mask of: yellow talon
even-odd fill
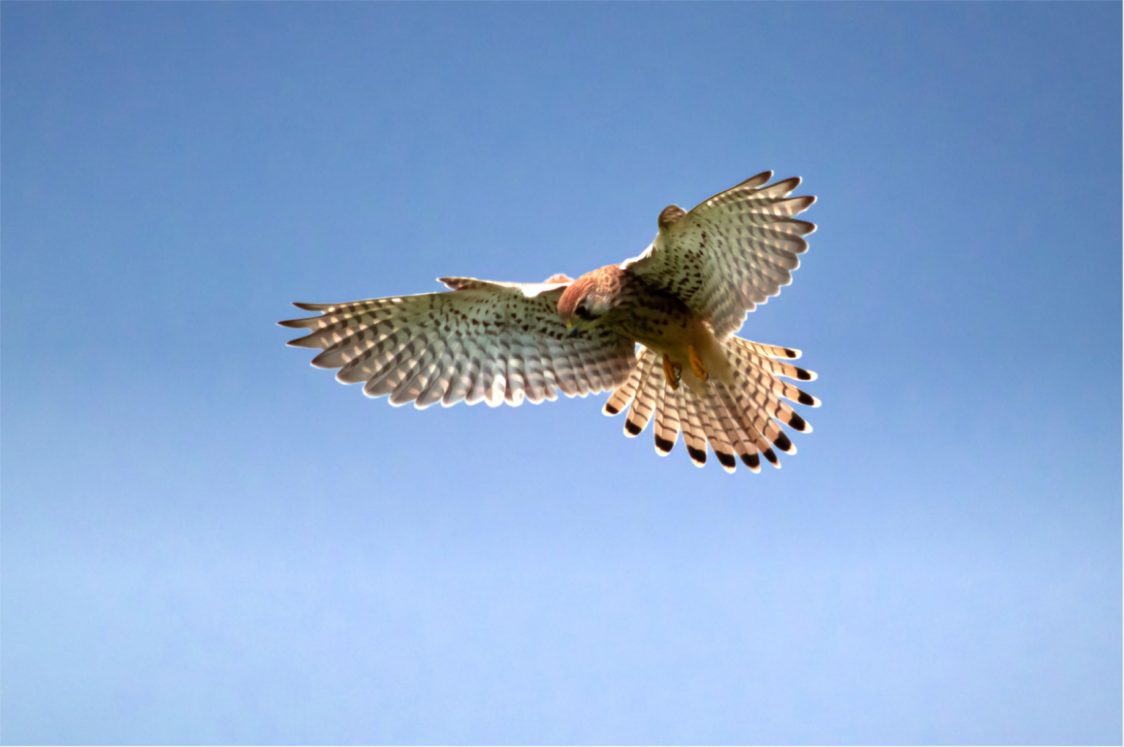
[[[673,363],[668,355],[663,355],[663,369],[667,385],[673,390],[677,389],[680,383],[681,375],[681,367]]]
[[[700,380],[705,381],[709,379],[709,374],[702,362],[693,346],[688,346],[688,359],[692,370]]]

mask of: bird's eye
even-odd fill
[[[575,311],[575,315],[584,321],[590,321],[594,318],[586,306],[583,304],[576,307]]]

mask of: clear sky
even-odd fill
[[[1088,743],[1121,741],[1121,9],[1120,4],[335,4],[2,4],[3,329],[2,740],[10,742]],[[534,280],[633,257],[650,241],[663,205],[693,203],[764,168],[805,176],[819,230],[793,285],[748,319],[743,336],[803,349],[824,407],[806,413],[816,432],[794,438],[801,453],[759,476],[692,467],[681,446],[666,460],[599,414],[602,397],[519,408],[394,409],[309,367],[307,351],[284,348],[291,300],[333,301],[431,290],[439,274]]]

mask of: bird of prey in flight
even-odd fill
[[[640,256],[591,271],[575,279],[559,274],[539,283],[499,282],[466,277],[439,278],[449,291],[328,304],[296,303],[297,307],[318,315],[280,322],[308,333],[288,344],[322,351],[311,360],[315,367],[339,369],[335,377],[342,383],[361,383],[369,397],[388,395],[391,405],[449,406],[458,402],[517,405],[612,390],[603,411],[610,416],[625,412],[625,434],[636,437],[652,422],[657,453],[667,455],[681,435],[690,458],[698,467],[706,463],[708,443],[722,467],[733,473],[739,460],[756,473],[763,460],[780,467],[776,451],[796,452],[781,424],[805,433],[812,429],[789,402],[815,407],[819,401],[789,381],[810,381],[816,375],[789,362],[801,354],[792,348],[755,342],[735,336],[747,313],[789,284],[815,225],[796,217],[814,203],[814,196],[789,196],[800,183],[799,176],[771,183],[768,170],[707,199],[688,212],[673,204],[659,213],[657,237]]]

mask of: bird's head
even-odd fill
[[[570,331],[571,336],[575,336],[582,331],[595,325],[612,307],[616,290],[597,275],[602,271],[594,271],[577,279],[566,288],[559,299],[557,307],[558,315]]]

